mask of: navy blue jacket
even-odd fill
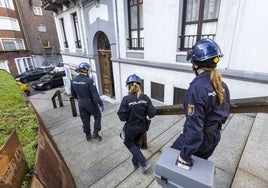
[[[103,106],[103,103],[100,98],[94,82],[92,79],[87,76],[83,74],[79,74],[79,75],[72,79],[71,84],[71,95],[75,98],[79,100],[80,99],[90,99],[100,106]]]
[[[180,155],[185,161],[191,161],[191,155],[196,152],[203,141],[204,133],[203,131],[204,127],[208,127],[215,124],[224,124],[230,113],[230,97],[229,90],[227,86],[224,82],[222,83],[224,91],[224,102],[222,105],[218,105],[218,101],[216,93],[210,80],[210,72],[206,71],[194,77],[195,78],[191,83],[188,89],[184,103],[184,108],[186,119],[183,132],[180,136],[181,141],[184,143],[182,147]]]
[[[142,121],[146,118],[147,115],[151,118],[155,116],[156,112],[156,110],[152,103],[150,99],[147,95],[143,94],[137,100],[137,98],[136,94],[130,94],[124,97],[123,98],[120,107],[117,113],[120,120],[124,122],[126,121],[126,125],[130,124],[132,125],[136,123],[138,123]]]

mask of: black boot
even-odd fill
[[[102,139],[102,137],[97,133],[93,133],[92,139],[93,138],[94,139],[98,139],[100,142]]]
[[[86,137],[87,141],[90,141],[91,139],[91,133],[89,132],[90,133],[86,133]]]

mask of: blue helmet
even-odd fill
[[[214,57],[219,57],[219,58],[223,56],[223,54],[221,54],[221,52],[220,48],[216,42],[211,39],[207,38],[199,40],[194,46],[193,46],[191,50],[188,50],[187,55],[187,60],[191,60],[194,62],[201,62],[205,61]],[[217,63],[218,61],[220,59],[217,59],[217,62],[214,63]]]
[[[90,65],[88,63],[84,62],[82,62],[82,64],[81,62],[77,68],[77,70],[89,70],[90,69]]]
[[[127,79],[126,81],[126,85],[127,85],[131,83],[135,82],[139,84],[141,84],[141,80],[140,77],[136,76],[138,75],[132,74],[134,75],[130,75]]]

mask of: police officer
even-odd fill
[[[132,161],[135,169],[139,168],[139,163],[142,167],[142,173],[146,173],[150,167],[150,164],[146,160],[146,159],[140,150],[140,145],[143,134],[146,132],[145,117],[153,118],[156,114],[156,110],[148,96],[142,93],[141,88],[141,79],[137,75],[133,74],[128,77],[126,81],[126,84],[128,88],[128,95],[123,98],[119,109],[117,113],[120,120],[126,123],[125,124],[123,129],[125,136],[124,143],[133,156]]]
[[[100,98],[95,85],[94,81],[90,78],[89,77],[90,65],[87,63],[83,62],[78,66],[76,71],[79,72],[79,75],[72,79],[71,84],[71,92],[72,96],[78,100],[78,103],[80,115],[81,120],[83,124],[83,131],[86,135],[86,139],[89,141],[92,138],[101,141],[102,137],[98,134],[101,129],[101,112],[104,111],[104,107],[103,103]],[[91,138],[91,133],[90,122],[91,115],[95,116],[94,117],[94,129],[92,137]]]
[[[178,157],[178,162],[190,166],[194,163],[191,158],[192,154],[207,160],[212,154],[219,142],[221,137],[220,132],[222,124],[224,124],[230,113],[230,99],[229,90],[226,84],[222,80],[221,74],[219,72],[216,68],[219,59],[223,56],[217,43],[210,39],[201,39],[194,45],[192,49],[188,51],[187,60],[191,60],[194,73],[195,72],[196,76],[190,84],[186,96],[184,103],[184,108],[186,119],[183,132],[176,140],[171,147],[180,150],[180,154]]]

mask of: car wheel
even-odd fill
[[[46,85],[46,89],[48,90],[51,89],[51,85]]]
[[[25,78],[21,81],[24,83],[26,83],[28,81],[27,78]]]
[[[26,90],[24,91],[27,96],[30,96],[30,92]]]

